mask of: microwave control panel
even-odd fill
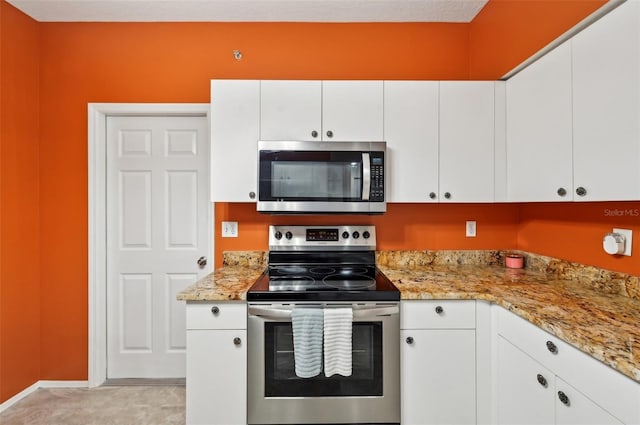
[[[370,168],[371,172],[370,201],[378,202],[382,202],[385,200],[384,193],[384,152],[371,152]]]

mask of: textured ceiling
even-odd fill
[[[165,21],[224,21],[305,22],[471,22],[488,0],[6,0],[11,4],[38,21],[49,22],[120,22],[133,21],[142,22]]]

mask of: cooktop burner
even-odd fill
[[[395,301],[399,300],[399,291],[393,284],[375,265],[375,226],[270,226],[270,239],[269,266],[247,293],[247,300],[252,301],[317,301]]]

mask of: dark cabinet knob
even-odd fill
[[[330,130],[326,132],[326,134],[328,138],[332,138],[333,136],[333,132]]]
[[[436,193],[434,192],[430,192],[429,194],[429,198],[431,199],[435,199],[436,197]]]
[[[577,195],[582,197],[586,195],[587,194],[587,190],[583,187],[579,187],[576,189],[576,193]]]
[[[438,314],[442,314],[444,311],[443,307],[441,306],[436,306],[435,311]]]
[[[548,383],[546,379],[543,375],[539,374],[537,374],[537,380],[539,383],[541,385],[546,388],[548,385]]]
[[[450,192],[446,192],[445,191],[444,196],[446,199],[450,199],[452,196]]]
[[[547,348],[551,353],[556,354],[558,353],[558,349],[556,345],[551,341],[547,341],[546,344]]]
[[[558,391],[558,395],[559,399],[564,405],[568,406],[570,405],[570,401],[568,396],[562,391]]]
[[[567,193],[566,189],[562,187],[560,187],[559,189],[558,187],[557,193],[560,197],[564,197]]]
[[[233,340],[234,345],[238,346],[241,345],[241,338],[237,337],[236,336]]]
[[[410,336],[406,338],[406,343],[410,345],[414,343],[414,338]]]
[[[207,258],[203,256],[201,256],[197,261],[197,263],[200,268],[204,268],[207,264]]]
[[[318,136],[318,132],[315,130],[314,129],[311,133],[311,135],[313,138],[317,138]]]
[[[255,192],[251,191],[250,193],[249,191],[249,198],[251,199],[255,199],[256,195]]]
[[[214,305],[211,309],[212,314],[214,315],[218,315],[220,311],[219,308],[220,307],[215,306]]]

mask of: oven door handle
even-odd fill
[[[399,306],[385,306],[381,307],[353,307],[353,319],[368,319],[383,316],[387,316],[399,314]],[[250,306],[248,308],[248,314],[251,316],[257,316],[269,320],[291,319],[291,309],[284,309]]]

